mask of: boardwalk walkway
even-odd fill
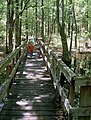
[[[2,111],[0,115],[0,120],[64,120],[62,111],[58,104],[57,104],[55,95],[55,91],[53,87],[52,81],[48,73],[44,62],[42,58],[39,54],[39,50],[36,49],[36,50],[32,59],[31,60],[28,54],[25,62],[22,61],[19,67],[19,69],[16,75],[15,80],[10,90],[9,96],[5,103],[5,104]]]

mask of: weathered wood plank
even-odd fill
[[[36,116],[30,115],[26,115],[28,116],[23,115],[19,116],[15,116],[9,115],[11,116],[3,116],[2,115],[1,120],[11,120],[11,119],[15,120],[19,119],[17,120],[57,120],[59,118],[63,119],[61,118],[63,117],[57,116],[46,116],[48,115],[41,117],[43,116],[34,115]]]
[[[5,58],[0,65],[0,74],[2,72],[11,61],[15,56],[16,58],[17,53],[20,51],[21,47],[23,47],[26,43],[27,42],[24,43],[21,45],[14,51]]]
[[[79,117],[84,116],[90,116],[91,114],[91,107],[75,107],[77,108],[74,107],[70,109],[70,112],[72,116],[76,117],[81,116]]]
[[[83,77],[76,77],[74,78],[75,82],[75,85],[78,86],[91,86],[91,76],[87,76]]]
[[[80,107],[91,107],[91,86],[81,86],[80,89]],[[90,115],[86,117],[85,118],[85,120],[90,120]],[[80,120],[84,120],[84,117],[84,116],[77,118]],[[83,114],[85,115],[85,113]],[[90,110],[90,112],[91,112],[91,111]]]
[[[19,60],[17,62],[11,73],[8,78],[6,82],[5,81],[1,88],[0,93],[0,102],[2,102],[2,100],[5,95],[5,93],[6,95],[9,88],[9,84],[10,86],[11,81],[13,78],[19,65],[19,63],[22,58],[24,54],[25,53],[22,53]]]

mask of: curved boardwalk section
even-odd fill
[[[52,81],[47,71],[46,67],[42,58],[39,54],[39,51],[36,49],[35,51],[32,59],[31,60],[28,54],[26,60],[26,62],[22,61],[19,67],[19,69],[16,75],[15,80],[10,90],[10,92],[7,100],[6,101],[2,111],[0,115],[0,120],[64,120],[63,116],[63,112],[61,110],[60,105],[58,105],[56,99],[55,95],[55,91],[53,87]]]

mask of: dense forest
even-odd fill
[[[59,36],[61,37],[57,38],[55,39],[59,40],[60,38],[60,44],[58,45],[62,47],[63,53],[62,58],[65,63],[70,67],[71,57],[71,52],[74,51],[76,52],[85,50],[86,49],[90,49],[91,45],[90,43],[91,41],[91,18],[90,20],[91,14],[91,0],[45,0],[5,0],[1,0],[0,3],[0,43],[4,45],[5,47],[5,53],[9,53],[13,51],[16,47],[20,45],[22,41],[22,37],[25,35],[27,40],[30,32],[31,31],[33,31],[35,35],[36,41],[41,35],[43,42],[49,41],[47,42],[51,43],[51,39],[54,35]],[[58,40],[56,43],[55,42],[54,40],[54,44],[58,44]]]
[[[56,120],[54,113],[50,113],[55,111],[56,113],[54,103],[57,103],[58,116],[65,116],[66,120],[91,120],[91,0],[0,0],[0,111],[4,105],[4,101],[8,102],[6,105],[10,104],[9,109],[5,108],[4,114],[2,114],[2,117],[9,117],[15,115],[18,117],[23,117],[24,119],[28,119],[24,117],[35,117],[34,119],[38,120],[35,116],[40,117],[40,113],[45,112],[41,115],[46,119],[48,119],[44,117],[52,117],[53,115],[53,120]],[[36,45],[29,41],[30,33],[34,33],[34,38]],[[48,106],[53,102],[53,109],[49,108],[47,109],[41,108],[44,106]],[[53,88],[55,88],[52,94],[51,86],[53,81]],[[33,48],[29,50],[31,43]],[[35,106],[40,104],[40,108],[38,105],[35,110]],[[60,106],[64,109],[59,110]],[[52,80],[52,83],[47,81]],[[13,84],[14,89],[11,89]],[[29,54],[32,53],[33,57],[34,58]],[[9,96],[11,100],[8,101]],[[48,104],[44,104],[48,101]],[[20,109],[20,115],[18,113]],[[12,119],[16,119],[14,116]],[[57,120],[63,120],[62,118]],[[53,98],[49,101],[49,100],[50,98]],[[48,85],[47,87],[44,85]],[[10,88],[11,90],[9,94]],[[46,90],[51,89],[48,91]],[[64,113],[61,112],[64,111]]]

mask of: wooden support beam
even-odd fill
[[[74,107],[69,110],[71,115],[74,117],[81,117],[86,116],[84,117],[91,116],[91,107]]]
[[[45,53],[44,55],[45,61],[48,63],[49,62],[50,69],[53,79],[54,87],[58,89],[59,93],[59,94],[61,97],[62,102],[63,102],[65,107],[67,111],[69,116],[68,115],[68,120],[72,120],[72,116],[77,117],[78,117],[78,120],[91,120],[91,76],[89,77],[90,76],[82,77],[76,77],[76,74],[70,69],[66,65],[61,59],[59,60],[56,55],[56,54],[51,51],[52,52],[48,52],[48,48],[47,47],[49,46],[45,46],[40,40],[40,44],[43,50],[43,48],[45,49]],[[70,89],[69,94],[69,96],[66,96],[66,94],[63,88],[66,86],[61,86],[59,81],[60,79],[59,80],[60,76],[60,72],[61,73],[66,77],[66,84],[68,81]],[[80,97],[79,108],[74,108],[76,109],[72,108],[72,107],[74,103],[75,90],[75,86],[81,86],[79,87],[80,89]],[[51,56],[51,60],[49,61],[49,56]],[[45,56],[46,54],[46,58]]]
[[[21,60],[23,57],[26,51],[26,48],[24,48],[24,50],[21,55],[19,59],[17,61],[15,65],[12,69],[13,70],[9,73],[11,74],[8,74],[7,78],[3,84],[2,85],[0,89],[0,104],[2,102],[5,95],[7,95],[8,91],[9,91],[9,87],[11,83],[12,79],[13,79],[17,69],[21,61]],[[25,44],[25,43],[19,46],[21,47],[18,48],[13,52],[1,63],[0,68],[0,75],[7,66],[9,62],[10,64],[12,60],[13,62],[14,57],[15,59],[17,55],[21,49]]]
[[[87,107],[89,107],[87,108],[91,107],[91,86],[81,86],[80,89],[80,107],[84,107],[82,108]],[[86,111],[84,111],[84,116],[82,117],[78,117],[78,120],[90,120],[91,108],[90,111],[89,116],[87,116],[86,115]],[[86,117],[84,118],[85,115]],[[88,112],[89,112],[89,111],[88,110]]]
[[[74,78],[75,82],[75,85],[78,86],[90,86],[91,84],[91,75],[90,77],[86,76],[87,77],[78,77]]]

